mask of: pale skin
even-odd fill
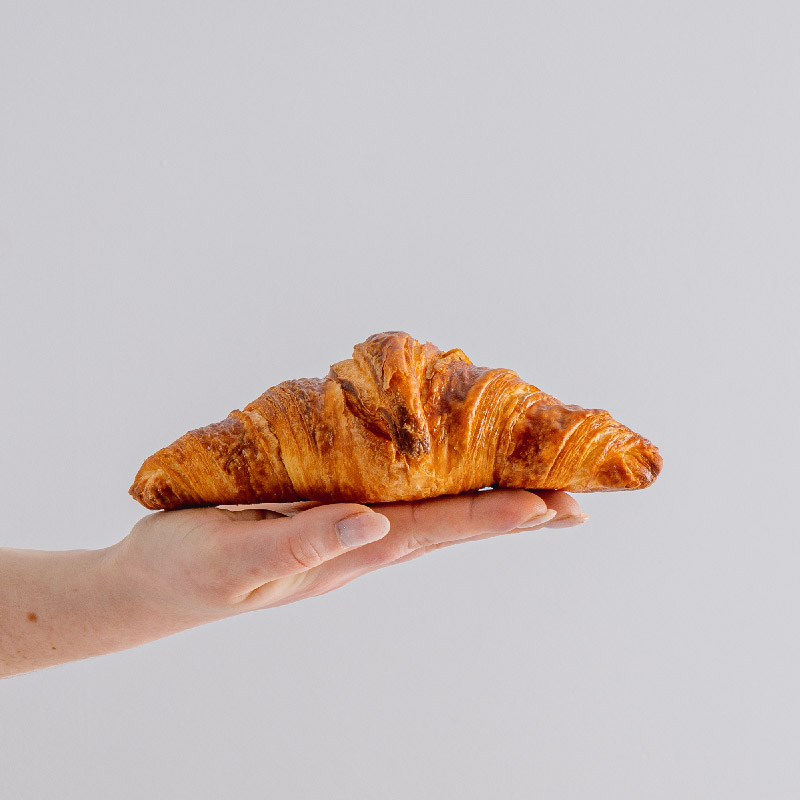
[[[230,508],[207,508],[155,513],[142,518],[123,540],[102,550],[42,551],[0,548],[0,678],[63,663],[123,650],[185,630],[246,612],[275,607],[332,591],[367,573],[415,558],[442,547],[523,531],[577,525],[586,519],[575,499],[562,492],[501,489],[424,501],[373,505],[308,503]]]

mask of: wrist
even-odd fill
[[[114,620],[120,626],[120,635],[136,640],[125,646],[133,646],[231,616],[230,611],[215,605],[200,602],[195,593],[188,590],[186,583],[192,575],[174,576],[172,558],[161,559],[148,547],[142,549],[136,537],[130,536],[104,550],[99,570],[99,577]],[[171,568],[165,571],[160,568],[163,559]]]

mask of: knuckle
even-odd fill
[[[469,501],[466,515],[468,524],[471,526],[475,523],[478,516],[477,507],[479,497],[478,493],[473,493],[469,495]]]
[[[476,515],[476,522],[474,526],[475,532],[507,532],[523,526],[533,516],[537,513],[537,506],[540,505],[546,510],[545,504],[538,500],[531,504],[532,495],[526,493],[521,496],[517,492],[509,492],[493,494],[489,499],[483,518]]]
[[[397,541],[381,542],[379,546],[362,551],[362,558],[367,569],[376,569],[393,563],[407,554],[409,551],[405,543]]]
[[[424,535],[416,532],[411,532],[407,537],[404,546],[403,546],[406,553],[415,551],[424,548],[430,543],[425,540]]]
[[[323,555],[317,546],[306,537],[301,534],[288,536],[286,545],[289,557],[291,561],[305,570],[314,568],[322,564],[325,560]]]
[[[402,556],[390,562],[390,565],[399,565],[413,561],[423,556],[440,548],[443,545],[437,544],[428,544],[406,553]]]
[[[519,509],[509,505],[502,507],[496,515],[496,527],[502,531],[509,531],[517,528],[524,524],[527,518],[525,513]]]

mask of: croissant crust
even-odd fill
[[[333,364],[326,379],[289,380],[270,389],[240,411],[236,409],[223,421],[189,432],[145,460],[129,493],[149,509],[301,500],[380,502],[420,499],[475,490],[488,486],[582,492],[640,489],[653,483],[663,462],[655,445],[616,421],[605,411],[565,404],[525,382],[513,371],[474,366],[460,349],[443,352],[430,343],[422,344],[404,332],[385,332],[354,346],[353,358]]]

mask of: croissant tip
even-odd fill
[[[663,460],[657,448],[645,438],[637,435],[632,441],[630,439],[620,447],[607,451],[602,461],[594,473],[590,482],[582,491],[610,491],[633,490],[647,488],[656,480],[663,466]]]
[[[137,474],[129,490],[130,496],[146,508],[150,510],[162,510],[171,507],[169,495],[172,494],[169,484],[161,470],[148,469],[146,462]]]
[[[628,449],[624,456],[624,461],[631,479],[631,484],[628,488],[635,489],[646,488],[654,482],[660,473],[663,466],[663,460],[656,446],[644,438],[638,444]]]
[[[132,498],[149,510],[160,510],[163,506],[159,505],[157,500],[152,491],[148,481],[144,480],[136,480],[130,488],[129,493]]]

